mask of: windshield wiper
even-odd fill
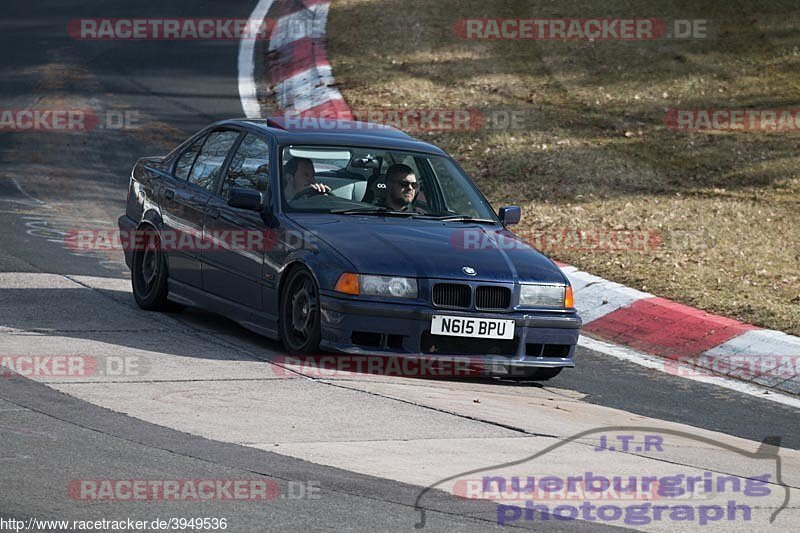
[[[338,209],[330,211],[331,214],[358,215],[394,216],[411,217],[418,215],[419,214],[412,211],[400,211],[390,210],[385,208],[363,209],[353,208],[355,209]]]
[[[447,216],[436,217],[436,220],[443,221],[469,222],[480,223],[485,223],[496,224],[497,222],[493,220],[481,218],[477,218],[469,216],[463,215],[445,215]]]

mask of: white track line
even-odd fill
[[[257,39],[245,36],[240,41],[238,60],[238,86],[242,108],[246,117],[251,118],[260,118],[261,114],[257,96],[257,89],[254,77],[254,55]],[[249,27],[262,22],[265,18],[274,0],[260,0],[249,17]]]
[[[689,366],[683,365],[658,357],[645,354],[626,347],[613,344],[589,337],[581,335],[579,345],[598,352],[648,368],[671,374],[666,368],[674,368],[685,367],[688,375],[699,371]],[[687,375],[680,375],[681,378],[714,385],[769,401],[796,408],[800,408],[800,399],[769,389],[752,384],[719,376]]]

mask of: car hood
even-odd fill
[[[559,268],[549,259],[509,231],[499,226],[401,218],[350,215],[292,214],[291,218],[320,240],[344,255],[361,273],[418,277],[490,281],[533,281],[547,283],[565,283],[566,279]],[[465,274],[465,268],[475,270],[475,276]]]

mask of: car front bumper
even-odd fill
[[[503,366],[541,368],[573,367],[575,347],[578,341],[581,321],[576,312],[545,312],[523,311],[498,313],[437,309],[426,306],[346,299],[327,294],[321,294],[322,348],[351,354],[370,355],[381,355],[440,358],[462,356],[478,360],[496,369]],[[430,335],[432,315],[460,316],[515,320],[514,340],[502,340]]]

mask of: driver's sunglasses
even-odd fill
[[[395,183],[403,188],[417,188],[418,186],[418,182],[414,181],[409,181],[405,180],[403,181],[395,182]]]

